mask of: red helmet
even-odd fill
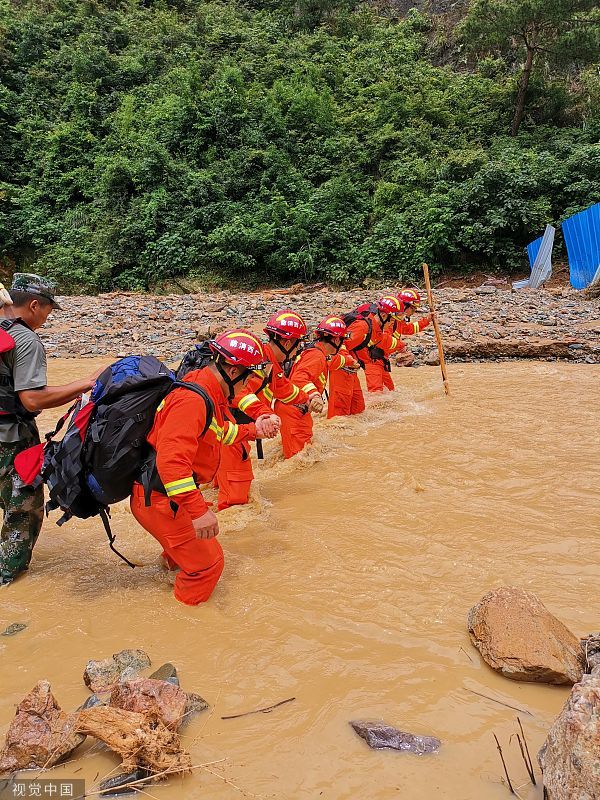
[[[379,300],[377,306],[380,311],[387,314],[395,315],[403,312],[405,307],[403,301],[398,297],[391,295],[385,296]]]
[[[315,331],[318,337],[319,334],[326,335],[333,337],[337,337],[346,338],[347,334],[347,327],[343,319],[337,316],[329,316],[320,322]]]
[[[406,306],[411,305],[416,308],[419,308],[421,304],[421,299],[420,295],[418,291],[414,289],[403,289],[397,296],[400,301]]]
[[[304,321],[300,315],[290,310],[283,310],[271,316],[263,330],[268,333],[272,333],[286,339],[300,339],[307,335],[307,327]]]
[[[263,368],[266,361],[266,357],[260,340],[248,330],[239,328],[227,331],[215,337],[210,343],[211,350],[222,357],[226,363],[248,369],[254,370]]]

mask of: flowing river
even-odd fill
[[[159,800],[254,797],[282,800],[501,800],[509,797],[492,733],[501,740],[511,777],[522,800],[539,800],[543,793],[530,785],[514,736],[519,713],[533,758],[568,694],[568,688],[512,682],[489,670],[470,643],[465,623],[468,610],[488,589],[507,584],[531,589],[578,636],[600,628],[597,607],[600,566],[599,443],[600,367],[557,363],[516,362],[450,365],[451,398],[444,397],[437,368],[395,370],[398,392],[375,399],[362,417],[318,422],[314,445],[291,462],[282,462],[276,441],[266,446],[251,504],[219,515],[227,565],[211,602],[193,609],[176,603],[159,563],[159,545],[137,525],[125,504],[114,509],[113,525],[121,551],[144,566],[131,570],[110,552],[99,519],[55,527],[55,514],[45,523],[28,576],[1,591],[2,623],[27,622],[27,630],[1,641],[0,733],[4,733],[21,698],[41,679],[48,679],[62,708],[75,709],[89,694],[81,679],[85,662],[131,647],[145,648],[156,667],[169,660],[177,666],[183,688],[201,693],[212,707],[189,723],[181,735],[198,768],[193,775],[145,790]],[[444,742],[439,754],[420,757],[391,751],[371,751],[349,726],[349,719],[381,719],[406,731],[437,736]],[[72,762],[54,769],[55,776],[86,778],[89,789],[115,768],[117,758],[87,741]],[[50,381],[63,382],[91,371],[99,360],[51,360]],[[295,696],[295,700],[270,712],[226,721],[220,717],[270,705]],[[57,413],[43,415],[40,428],[47,431]],[[520,713],[475,691],[517,708]]]

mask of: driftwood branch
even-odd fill
[[[291,697],[269,706],[233,715],[228,715],[220,717],[223,720],[234,719],[254,714],[261,713],[269,713],[276,708],[283,705],[291,702],[295,700],[295,697]]]
[[[463,687],[468,691],[474,694],[497,703],[501,705],[531,716],[534,716],[533,713],[525,709],[520,708],[492,697],[468,688]]]

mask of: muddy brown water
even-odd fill
[[[62,707],[73,710],[89,695],[81,680],[84,663],[128,647],[144,647],[157,667],[166,660],[177,664],[183,687],[201,693],[213,707],[190,723],[182,737],[199,769],[192,775],[148,790],[154,797],[228,800],[244,796],[297,800],[392,800],[494,800],[508,797],[492,732],[502,740],[510,772],[522,798],[542,798],[530,785],[514,739],[517,712],[467,691],[472,689],[518,707],[533,754],[569,693],[565,688],[515,683],[493,674],[470,645],[465,624],[467,609],[492,587],[510,583],[531,589],[579,636],[598,629],[597,590],[600,581],[598,421],[600,370],[597,366],[523,362],[451,365],[452,398],[444,398],[437,368],[397,371],[398,392],[377,399],[360,418],[319,422],[315,445],[292,462],[281,462],[277,446],[269,444],[251,505],[221,513],[222,542],[226,556],[225,572],[210,603],[193,609],[177,604],[158,564],[159,546],[138,527],[125,505],[114,510],[114,525],[122,551],[144,565],[132,571],[109,552],[99,521],[72,522],[61,529],[46,521],[29,575],[2,591],[0,629],[13,622],[28,623],[27,629],[1,642],[0,733],[6,730],[18,701],[40,678],[49,679]],[[356,718],[380,719],[414,733],[439,736],[443,742],[440,754],[420,757],[400,753],[370,751],[347,723]],[[115,768],[116,758],[85,743],[77,760],[53,770],[58,777],[86,777],[89,786]],[[95,361],[51,361],[51,379],[57,383],[91,371]],[[268,713],[224,721],[220,717],[265,706],[293,696],[297,699]],[[48,429],[56,412],[43,415],[41,430]]]

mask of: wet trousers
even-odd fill
[[[329,372],[329,395],[327,417],[344,416],[362,413],[365,409],[365,403],[362,389],[357,374],[345,372],[344,370],[339,369]]]
[[[365,373],[367,388],[369,392],[379,392],[383,391],[384,387],[392,392],[395,387],[390,373],[385,370],[382,361],[370,361],[365,364]]]
[[[23,483],[14,468],[14,458],[21,451],[39,443],[39,438],[36,432],[32,431],[27,438],[15,443],[0,443],[0,505],[4,513],[3,525],[0,535],[0,584],[9,583],[21,573],[27,569],[31,559],[33,549],[42,528],[44,499],[43,486],[33,488]]]
[[[219,467],[215,479],[215,487],[218,487],[218,511],[234,505],[243,505],[248,503],[251,484],[254,478],[251,459],[247,449],[242,443],[229,446],[222,446],[221,450]]]
[[[150,507],[145,506],[144,491],[142,485],[134,484],[131,500],[131,510],[138,523],[154,537],[163,547],[163,555],[170,566],[176,565],[179,569],[174,583],[174,597],[186,605],[196,605],[209,599],[221,575],[224,564],[223,552],[217,538],[202,540],[196,538],[190,515],[181,507],[174,512],[167,497],[157,492],[152,493]]]
[[[312,440],[313,430],[313,423],[311,414],[307,412],[304,414],[297,406],[276,402],[275,407],[275,412],[281,419],[281,427],[280,431],[282,443],[284,458],[288,459],[302,450]]]

